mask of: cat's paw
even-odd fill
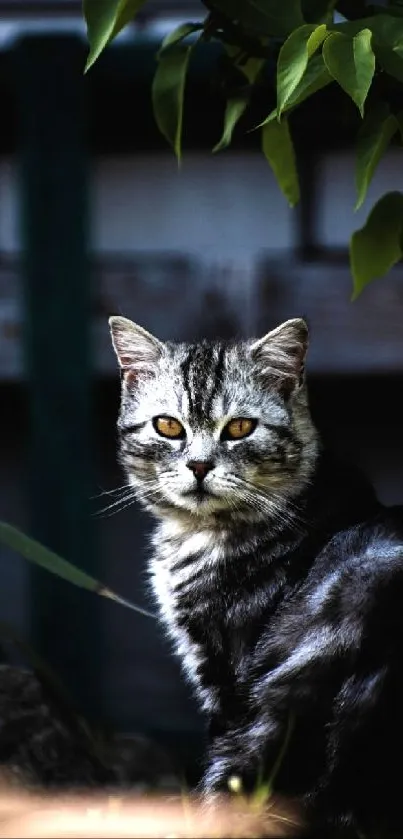
[[[231,788],[232,784],[231,779],[237,775],[232,766],[232,762],[228,759],[224,758],[217,758],[211,763],[199,784],[199,792],[204,797],[210,797],[215,795],[230,794],[234,791]]]
[[[198,792],[205,798],[228,796],[246,796],[252,793],[256,784],[256,773],[242,765],[240,761],[238,766],[236,759],[216,758],[209,766],[199,785]]]

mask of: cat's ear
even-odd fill
[[[251,345],[250,350],[253,359],[257,366],[259,375],[270,387],[274,387],[282,392],[285,396],[289,396],[303,385],[305,372],[305,362],[308,345],[309,335],[307,323],[301,318],[295,318],[283,323]]]
[[[109,320],[112,342],[122,373],[127,382],[133,382],[143,375],[149,376],[154,374],[163,351],[163,346],[160,341],[144,329],[128,319],[118,316],[112,316]]]

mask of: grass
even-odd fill
[[[16,791],[4,790],[0,797],[0,837],[31,837],[48,839],[75,839],[91,837],[95,839],[140,838],[185,839],[256,839],[263,837],[291,837],[296,835],[297,821],[279,804],[258,813],[235,798],[229,801],[215,800],[211,806],[189,797],[184,801],[178,798],[147,796],[93,794],[84,796],[49,795],[35,796]]]

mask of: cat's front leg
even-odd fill
[[[229,727],[225,733],[215,737],[212,741],[208,756],[208,765],[200,785],[202,794],[207,795],[218,792],[225,793],[241,791],[245,794],[251,794],[265,778],[270,767],[269,752],[274,758],[276,753],[275,745],[278,741],[279,730],[273,721],[266,718],[260,718],[246,725]]]
[[[215,793],[230,793],[233,788],[233,779],[237,779],[235,783],[239,785],[243,788],[243,777],[245,774],[245,767],[244,762],[234,747],[236,736],[232,731],[226,734],[216,738],[213,743],[209,751],[207,768],[202,778],[199,788],[202,795],[209,796]]]

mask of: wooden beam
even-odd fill
[[[90,310],[91,298],[87,258],[87,185],[85,85],[82,74],[82,48],[73,37],[29,37],[22,39],[16,51],[18,130],[18,152],[21,163],[20,180],[22,215],[25,365],[30,396],[30,505],[32,517],[32,535],[89,573],[97,574],[97,561],[88,504],[92,493],[91,436]],[[60,674],[85,711],[95,711],[99,689],[100,635],[97,599],[67,585],[34,567],[31,572],[29,597],[32,643]]]

